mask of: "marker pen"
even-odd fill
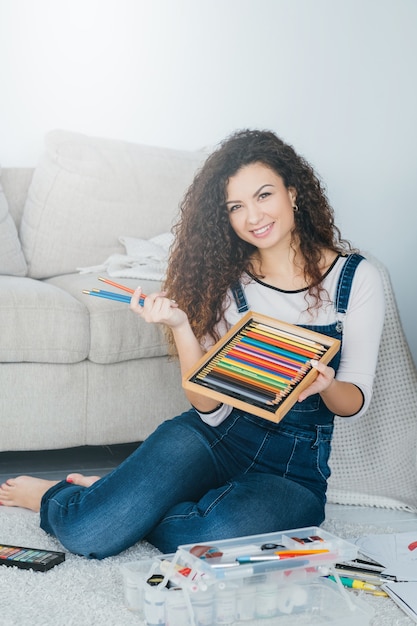
[[[311,562],[307,559],[290,562],[285,559],[280,562],[276,560],[259,561],[255,563],[252,560],[252,565],[247,564],[243,564],[238,567],[232,568],[228,568],[216,570],[216,577],[227,580],[231,579],[244,578],[252,576],[259,573],[265,573],[271,571],[290,569],[311,565]]]

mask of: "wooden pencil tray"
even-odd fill
[[[329,363],[340,347],[340,341],[322,334],[260,314],[249,311],[198,362],[183,378],[183,388],[192,391],[277,423],[281,420],[296,402],[301,392],[314,381],[318,374],[316,369],[311,366],[310,360],[313,358],[325,364]],[[284,378],[283,369],[287,370]]]

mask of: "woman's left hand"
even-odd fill
[[[297,401],[301,402],[311,395],[325,391],[333,384],[335,377],[335,373],[334,369],[316,360],[311,360],[312,367],[316,369],[318,373],[318,375],[314,382],[301,392]]]

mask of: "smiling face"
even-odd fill
[[[226,192],[226,202],[230,223],[237,236],[243,240],[257,247],[260,251],[275,248],[289,247],[294,226],[294,207],[296,200],[296,192],[294,188],[286,188],[282,178],[273,170],[262,163],[253,163],[243,167],[233,176],[229,179]]]

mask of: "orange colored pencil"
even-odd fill
[[[133,294],[135,290],[126,286],[122,285],[111,280],[103,277],[98,277],[98,281],[99,280],[105,283],[113,286],[120,289],[132,294]],[[140,298],[146,298],[146,295],[142,293]]]

